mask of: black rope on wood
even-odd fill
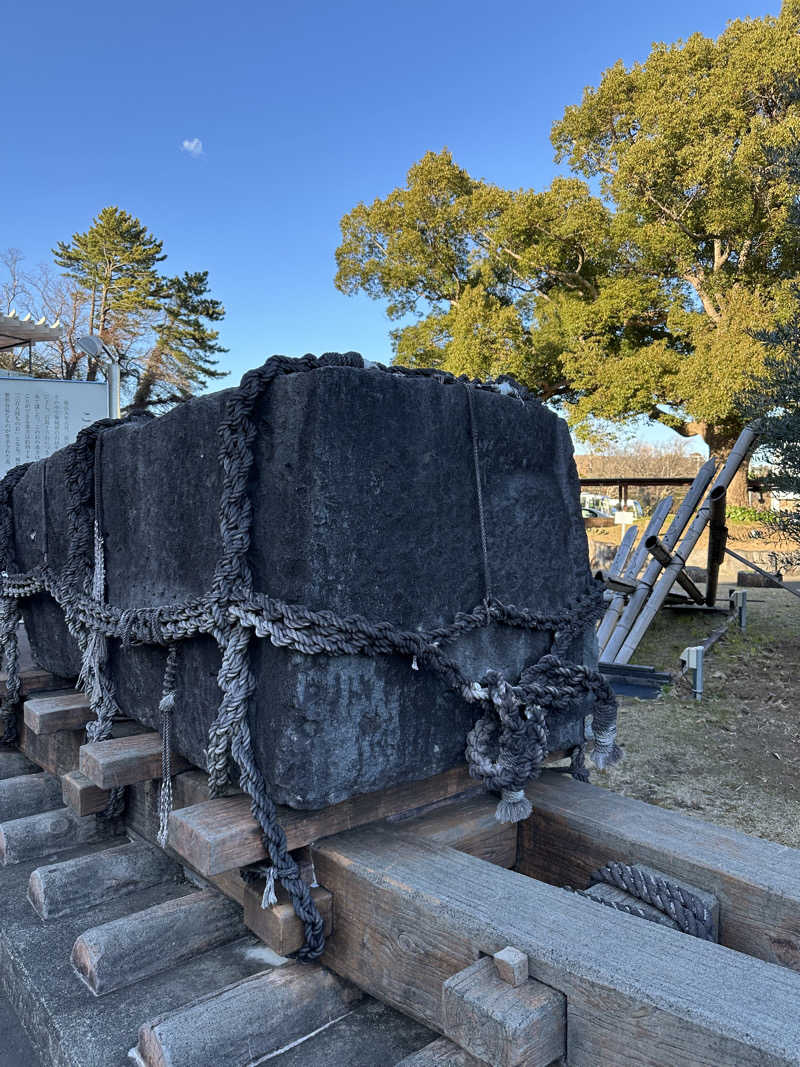
[[[673,920],[683,932],[701,939],[714,941],[713,919],[708,907],[696,896],[677,883],[656,875],[638,866],[619,862],[611,862],[593,873],[590,880],[591,885],[603,883],[616,886],[626,891],[637,899],[653,906]],[[624,904],[620,910],[629,910]],[[646,914],[636,911],[643,917],[647,918]]]

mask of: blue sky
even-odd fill
[[[221,333],[233,381],[271,354],[351,348],[380,361],[389,361],[388,323],[381,304],[341,295],[333,286],[339,219],[360,200],[370,201],[402,183],[408,167],[426,151],[448,146],[468,172],[509,187],[545,187],[556,172],[548,134],[553,121],[619,57],[628,63],[645,58],[653,41],[678,39],[696,31],[716,36],[730,18],[778,13],[780,1],[738,0],[676,0],[664,5],[631,0],[509,5],[408,0],[402,4],[351,2],[294,4],[153,0],[130,4],[41,2],[7,5],[3,15],[4,57],[0,69],[5,131],[0,187],[0,247],[21,249],[30,265],[47,258],[54,243],[86,228],[102,206],[113,203],[138,216],[164,242],[169,270],[209,269],[212,291],[228,309]],[[197,138],[203,153],[181,149]]]

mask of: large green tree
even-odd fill
[[[716,41],[697,35],[674,45],[656,45],[647,60],[628,69],[617,63],[552,129],[557,159],[568,163],[576,177],[556,179],[547,191],[509,191],[472,178],[445,153],[429,153],[409,171],[407,185],[370,205],[360,204],[343,219],[336,283],[347,294],[361,290],[388,301],[396,358],[403,363],[432,363],[473,374],[514,373],[547,400],[567,404],[572,422],[586,430],[596,418],[622,422],[644,416],[688,436],[700,433],[714,454],[725,457],[742,426],[738,396],[761,370],[764,352],[751,331],[771,328],[787,311],[790,285],[800,276],[800,232],[795,215],[800,183],[784,159],[800,134],[800,2],[790,0],[779,17],[732,22]],[[741,478],[730,495],[742,498],[745,484]]]
[[[100,212],[86,232],[75,233],[69,242],[59,242],[53,250],[56,265],[62,268],[73,306],[66,343],[74,350],[72,360],[59,353],[60,365],[67,365],[71,376],[82,374],[91,381],[102,372],[102,360],[82,355],[75,342],[80,331],[97,335],[115,351],[120,361],[124,391],[130,399],[129,407],[144,408],[176,403],[196,393],[211,379],[221,377],[216,357],[227,350],[219,344],[219,333],[212,325],[224,319],[224,307],[208,293],[208,272],[185,272],[179,276],[161,275],[159,266],[164,260],[163,243],[151,234],[139,219],[111,205]]]

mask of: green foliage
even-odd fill
[[[726,508],[726,520],[730,523],[777,525],[777,514],[769,509],[746,506],[739,506],[731,505]]]
[[[216,356],[227,351],[218,343],[219,333],[212,325],[224,319],[224,306],[208,292],[208,272],[188,272],[172,277],[159,274],[158,265],[166,258],[161,240],[156,239],[138,219],[112,205],[103,209],[86,232],[74,234],[70,242],[59,242],[53,250],[56,264],[62,268],[73,287],[74,301],[83,303],[84,314],[74,315],[72,333],[78,335],[81,327],[114,348],[120,360],[123,383],[134,407],[139,408],[169,404],[184,400],[204,387],[208,380],[224,376],[217,368]],[[89,358],[86,377],[93,379],[102,370],[99,362]]]
[[[473,178],[445,151],[427,154],[409,170],[406,185],[369,205],[361,203],[342,219],[336,285],[345,293],[363,292],[386,302],[390,319],[403,321],[391,331],[396,360],[406,364],[427,364],[479,376],[513,373],[543,398],[566,406],[577,428],[589,428],[597,418],[623,422],[644,415],[687,435],[700,432],[713,451],[725,453],[742,427],[740,396],[763,371],[764,351],[752,331],[773,328],[789,312],[791,285],[800,277],[799,166],[792,164],[800,132],[800,2],[792,0],[779,16],[732,22],[716,41],[697,34],[674,45],[656,44],[647,60],[628,69],[616,63],[552,129],[557,161],[567,161],[577,177],[555,179],[549,189],[510,191]]]

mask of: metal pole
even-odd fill
[[[686,565],[689,556],[709,521],[711,509],[710,499],[706,499],[690,526],[679,548],[674,552],[672,562],[664,571],[624,641],[614,661],[627,664],[655,615],[663,603],[680,573]],[[727,488],[747,455],[757,437],[756,431],[748,426],[741,433],[716,481],[714,488]]]
[[[800,592],[790,588],[780,580],[771,575],[751,561],[740,555],[726,546],[725,552],[733,558],[770,580],[775,585],[783,589],[796,597],[800,598]]]
[[[648,537],[659,533],[662,525],[670,511],[673,503],[673,497],[669,495],[657,504],[640,542],[627,565],[622,572],[622,577],[628,580],[636,581],[647,557],[647,553],[644,544]],[[609,605],[597,631],[598,646],[601,654],[623,610],[625,599],[623,594],[615,594]]]
[[[109,357],[108,389],[109,393],[109,417],[118,419],[121,417],[120,394],[120,367],[118,358],[107,350]]]
[[[615,662],[624,641],[650,594],[661,572],[661,564],[653,558],[645,570],[636,590],[632,595],[602,653],[603,662]],[[712,457],[701,468],[663,538],[663,544],[670,552],[674,548],[712,479],[716,469],[716,462]]]
[[[711,508],[709,526],[709,538],[707,562],[707,578],[705,596],[705,603],[709,606],[714,606],[716,599],[720,566],[724,560],[725,546],[727,538],[726,515],[726,499],[727,489],[723,487],[715,487],[709,497]]]

